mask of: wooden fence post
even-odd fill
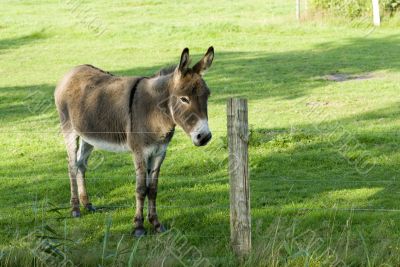
[[[250,206],[250,191],[249,184],[248,161],[248,141],[249,136],[248,127],[248,122],[247,99],[234,99],[230,98],[227,103],[227,116],[228,132],[229,154],[230,193],[230,216],[231,238],[231,243],[234,251],[238,256],[243,257],[249,254],[251,250],[251,229]]]
[[[380,26],[381,21],[380,18],[380,13],[379,0],[372,0],[373,12],[373,22],[375,26]]]

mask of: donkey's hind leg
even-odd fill
[[[78,193],[77,178],[76,180],[77,174],[77,153],[78,143],[77,145],[78,139],[78,135],[71,129],[66,128],[64,124],[63,133],[65,141],[68,157],[68,168],[70,181],[71,197],[70,201],[72,209],[72,217],[80,217],[80,213]]]
[[[77,166],[78,170],[77,175],[77,181],[80,203],[89,211],[95,211],[95,209],[91,203],[90,203],[88,195],[86,189],[85,178],[85,174],[88,164],[88,159],[93,149],[93,146],[86,142],[81,138],[80,137],[80,142],[79,149],[77,153]]]

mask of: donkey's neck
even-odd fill
[[[171,73],[170,75],[157,76],[153,78],[146,79],[145,82],[144,87],[148,94],[152,98],[151,109],[151,116],[149,125],[152,131],[160,131],[160,135],[165,135],[174,130],[176,124],[172,115],[169,107],[170,97],[170,88],[172,85],[172,81],[173,77]]]
[[[148,83],[148,87],[154,94],[155,92],[154,96],[159,95],[157,96],[161,98],[168,97],[169,95],[169,87],[171,86],[172,82],[172,76],[171,74],[169,75],[162,76],[158,76],[151,78],[150,77],[147,81]]]

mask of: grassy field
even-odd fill
[[[229,189],[227,171],[226,121],[226,99],[231,96],[248,98],[249,102],[249,121],[251,125],[250,157],[253,254],[241,265],[254,266],[359,266],[400,265],[400,186],[399,182],[400,144],[400,25],[383,21],[383,27],[374,30],[364,21],[353,23],[325,22],[312,17],[299,23],[294,18],[294,3],[275,0],[245,2],[217,1],[180,1],[175,4],[164,1],[6,1],[1,2],[0,28],[0,264],[6,266],[42,264],[66,260],[82,266],[156,266],[197,265],[234,266],[239,264],[229,246]],[[195,62],[211,44],[216,50],[214,64],[205,78],[212,92],[209,104],[210,125],[214,138],[207,147],[193,147],[189,138],[179,128],[170,146],[160,177],[158,201],[160,218],[170,231],[163,235],[150,235],[138,241],[130,236],[134,205],[134,170],[131,155],[94,151],[89,167],[87,185],[92,201],[101,211],[75,219],[69,217],[69,182],[67,174],[66,154],[53,102],[53,91],[59,78],[75,65],[88,63],[120,75],[149,75],[170,64],[177,64],[183,47],[189,47]],[[340,82],[331,79],[345,75],[350,79]]]

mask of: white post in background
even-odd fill
[[[300,19],[300,11],[301,13],[300,8],[300,0],[296,0],[296,16],[299,21]]]
[[[372,0],[373,12],[373,20],[374,26],[380,26],[381,21],[380,18],[380,17],[379,0]]]

